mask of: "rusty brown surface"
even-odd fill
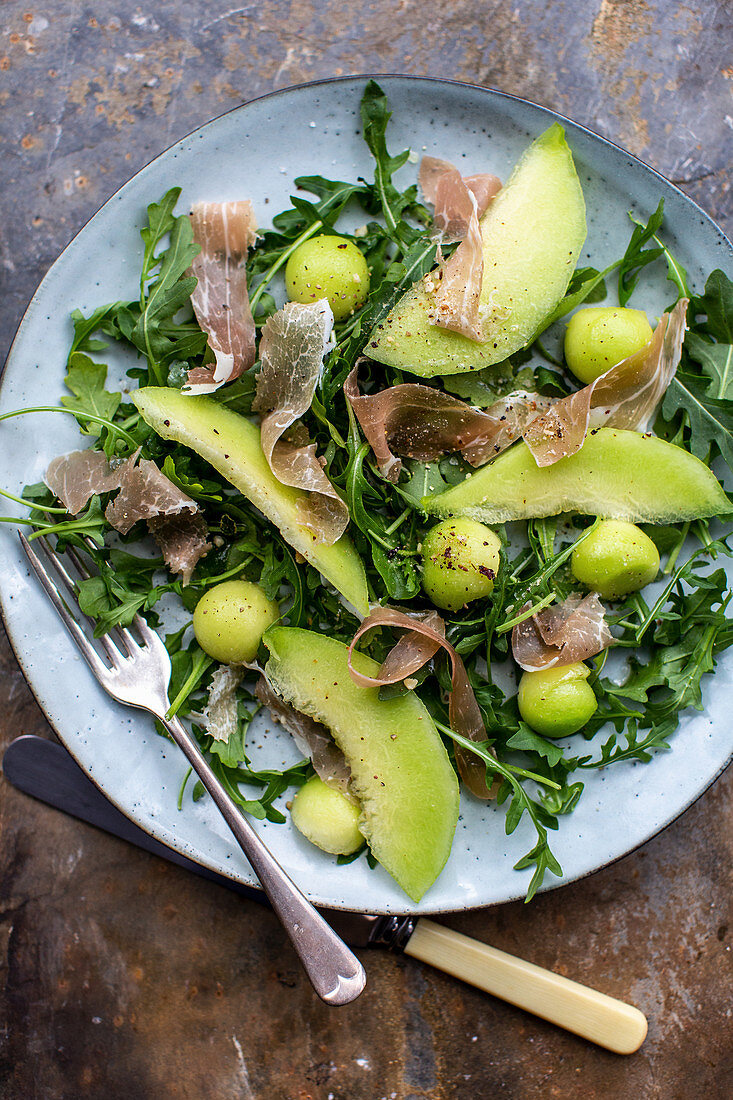
[[[165,1097],[324,1100],[524,1098],[727,1098],[732,1093],[731,938],[733,775],[729,771],[678,823],[620,863],[524,907],[517,904],[445,918],[455,928],[638,1004],[650,1016],[650,1035],[638,1055],[619,1059],[414,962],[375,951],[363,953],[370,980],[365,995],[349,1009],[329,1010],[316,1002],[275,919],[261,908],[29,800],[1,782],[3,975],[0,1095],[8,1100],[157,1100]],[[526,96],[569,115],[625,146],[677,181],[724,225],[730,222],[731,6],[702,0],[683,5],[662,0],[599,0],[586,4],[460,0],[430,7],[412,0],[376,0],[371,5],[297,0],[243,4],[161,2],[154,6],[49,0],[42,8],[5,0],[0,41],[1,264],[0,343],[4,351],[35,286],[64,244],[108,195],[145,162],[191,128],[255,95],[302,80],[348,73],[398,71],[463,79]],[[4,744],[24,731],[51,735],[4,640],[0,652],[0,732]]]

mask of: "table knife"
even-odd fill
[[[338,910],[320,909],[330,924],[353,947],[382,946],[407,954],[618,1054],[629,1054],[639,1049],[647,1033],[647,1021],[639,1009],[454,931],[425,917],[357,914]],[[209,870],[152,837],[115,807],[61,745],[34,735],[23,735],[14,740],[5,751],[2,768],[6,779],[18,789],[70,815],[91,824],[267,907],[265,893]]]

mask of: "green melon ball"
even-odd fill
[[[287,263],[285,273],[286,288],[290,300],[301,303],[309,303],[326,297],[337,322],[348,317],[365,303],[369,292],[370,275],[366,260],[356,245],[347,239],[331,235],[321,235],[308,239],[294,251]]]
[[[637,525],[621,520],[604,520],[574,550],[571,559],[571,569],[577,580],[606,599],[616,599],[639,590],[656,578],[660,564],[659,552],[653,541]]]
[[[229,664],[252,661],[256,656],[262,636],[267,628],[279,619],[279,606],[267,597],[257,584],[240,580],[229,580],[221,583],[207,590],[196,605],[193,617],[193,630],[199,645],[210,656],[220,662]]]
[[[309,841],[327,853],[347,855],[357,851],[364,843],[364,837],[357,827],[361,808],[338,790],[330,786],[317,776],[313,776],[298,791],[292,803],[291,816],[294,825]]]
[[[644,312],[639,310],[617,307],[598,307],[582,308],[572,316],[567,326],[564,347],[566,364],[581,382],[588,384],[614,365],[642,348],[652,337],[653,331]]]
[[[422,544],[423,575],[422,586],[429,599],[438,607],[455,612],[471,601],[489,596],[492,591],[500,562],[500,540],[490,528],[475,520],[466,518],[456,518],[444,521],[431,528]]]
[[[592,689],[586,681],[590,673],[590,668],[581,662],[540,671],[522,673],[518,691],[518,705],[521,717],[536,732],[547,737],[562,737],[577,732],[587,723],[597,708],[597,699]]]

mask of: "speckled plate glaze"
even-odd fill
[[[222,200],[251,196],[262,225],[287,202],[296,175],[319,174],[346,180],[373,173],[359,130],[359,101],[366,78],[350,78],[296,87],[263,97],[209,123],[158,157],[114,195],[62,253],[36,292],[21,325],[2,379],[0,411],[57,402],[63,391],[64,362],[71,333],[69,312],[135,295],[141,248],[138,233],[146,205],[174,185],[182,185],[184,206],[201,199]],[[225,875],[251,884],[255,878],[209,799],[175,804],[186,766],[176,749],[154,733],[147,715],[112,703],[92,678],[35,581],[31,581],[11,524],[0,530],[2,608],[10,638],[31,687],[62,741],[89,775],[128,816],[161,841]],[[733,655],[727,653],[705,688],[706,710],[687,715],[675,737],[672,752],[658,755],[650,765],[618,765],[606,773],[585,773],[585,792],[575,813],[562,821],[552,844],[569,882],[604,866],[647,840],[687,808],[728,764],[733,746],[730,719]],[[370,871],[364,859],[343,867],[307,843],[291,826],[257,824],[278,859],[315,902],[364,912],[441,912],[504,902],[524,895],[530,872],[514,872],[513,864],[534,842],[532,829],[525,821],[509,839],[504,834],[504,810],[464,797],[452,855],[440,878],[418,906],[412,905],[382,868]],[[581,262],[601,267],[624,250],[630,232],[629,209],[646,218],[665,196],[666,238],[698,290],[713,267],[731,267],[731,246],[713,222],[675,187],[630,155],[563,118],[588,206],[589,235]],[[505,179],[526,144],[559,117],[548,110],[507,95],[453,82],[403,77],[379,77],[394,111],[389,147],[446,157],[467,172],[490,169]],[[51,414],[36,414],[0,424],[0,484],[17,494],[24,484],[39,481],[51,457],[81,446],[73,419]],[[277,764],[297,758],[290,741],[260,719],[250,736],[257,762]],[[662,271],[636,304],[657,316],[670,296]],[[409,163],[401,172],[402,182],[414,180],[417,168]],[[111,365],[122,380],[125,363],[116,359]]]

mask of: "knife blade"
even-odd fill
[[[639,1049],[647,1033],[647,1021],[639,1009],[456,932],[425,918],[369,915],[323,908],[319,909],[346,943],[358,947],[377,945],[403,952],[616,1053],[629,1054]],[[147,834],[114,806],[61,745],[35,735],[23,735],[15,739],[6,749],[2,763],[5,778],[16,788],[60,810],[268,907],[265,893],[206,868]]]
[[[251,900],[267,908],[271,908],[265,893],[260,889],[234,880],[196,862],[148,834],[114,805],[81,768],[62,745],[35,735],[22,735],[10,743],[3,756],[2,767],[6,779],[17,789],[69,815],[81,820]],[[363,947],[377,941],[378,925],[385,918],[320,907],[320,911],[334,928],[351,946]]]

